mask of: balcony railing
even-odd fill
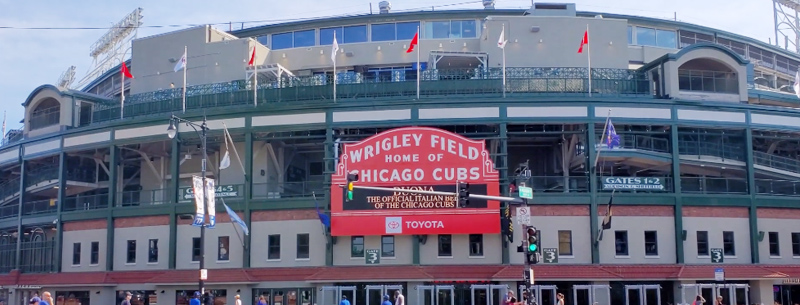
[[[4,244],[0,244],[0,273],[8,273],[15,268],[16,260],[16,244],[15,239],[6,236],[1,237],[4,242],[9,242]]]
[[[325,190],[322,182],[310,181],[303,182],[265,183],[253,183],[252,199],[275,199],[286,198],[309,197],[314,193],[321,197]]]
[[[747,180],[744,178],[719,178],[697,177],[681,177],[681,186],[682,192],[687,193],[714,194],[748,194]]]
[[[516,179],[517,183],[525,182],[525,186],[532,188],[535,193],[572,193],[589,192],[588,177],[584,176],[534,176],[527,179]],[[514,181],[516,177],[510,177],[508,181]]]
[[[768,154],[763,152],[754,151],[754,164],[760,165],[787,171],[795,173],[800,173],[800,161],[793,158],[784,157],[775,155]]]
[[[683,155],[712,156],[724,159],[728,159],[740,161],[744,161],[746,149],[742,146],[738,146],[730,144],[711,143],[703,141],[693,141],[681,140],[679,143],[679,154]]]
[[[166,189],[145,190],[135,191],[123,191],[118,194],[116,207],[124,207],[146,205],[157,205],[170,203],[170,194],[172,194],[172,190],[168,188]]]
[[[15,197],[19,193],[20,187],[20,183],[19,178],[14,178],[0,184],[0,200],[4,200]]]
[[[4,205],[5,206],[0,206],[0,219],[13,218],[18,217],[19,210],[19,206],[17,202],[12,204]]]
[[[22,257],[21,271],[25,273],[47,273],[55,271],[55,259],[60,259],[60,256],[56,256],[55,241],[53,240],[49,240],[45,241],[39,241],[21,242],[21,259]]]
[[[26,172],[26,185],[31,186],[46,181],[58,180],[59,169],[58,165],[47,165],[37,168],[33,168]],[[95,183],[96,171],[92,168],[77,168],[66,169],[66,177],[68,181],[75,181],[89,183]]]
[[[39,214],[54,213],[57,211],[58,201],[54,199],[48,199],[44,200],[28,201],[23,204],[22,215],[34,215]]]
[[[65,198],[62,210],[65,211],[89,210],[102,209],[108,207],[108,194],[83,195],[79,195],[74,196]]]
[[[527,96],[531,94],[549,96],[574,96],[588,93],[587,68],[507,68],[506,92],[508,96]],[[475,69],[432,69],[423,71],[421,76],[420,95],[426,97],[480,94],[502,97],[502,72],[500,68]],[[275,81],[258,84],[259,104],[310,101],[333,101],[331,81],[325,74],[299,77],[283,77]],[[364,73],[350,73],[337,74],[337,98],[341,100],[353,99],[399,97],[416,97],[416,78],[394,77],[388,81],[380,82]],[[242,80],[186,87],[186,106],[188,110],[253,105],[252,83]],[[650,96],[648,79],[634,70],[618,69],[592,69],[592,92],[600,96]],[[126,96],[124,117],[135,117],[168,113],[182,109],[182,89],[176,88]],[[93,118],[93,123],[119,119],[119,103],[117,99],[95,107]]]
[[[30,129],[33,130],[50,126],[58,124],[60,119],[60,106],[51,107],[33,112],[29,119]]]
[[[784,196],[800,196],[800,180],[787,180],[765,179],[755,179],[756,189],[757,194],[761,195]]]

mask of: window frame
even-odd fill
[[[558,246],[558,251],[559,256],[574,256],[573,249],[572,230],[557,230]],[[562,239],[562,234],[567,233],[567,241]],[[563,251],[564,244],[569,250],[567,251]]]
[[[626,230],[616,230],[618,231],[614,231],[614,240],[615,256],[618,257],[629,257],[630,255],[629,242],[628,231]],[[624,245],[624,251],[620,252],[617,248],[618,236],[619,235],[623,236],[622,244]]]
[[[226,262],[230,261],[230,237],[228,236],[218,236],[217,249],[217,261],[222,262]],[[225,250],[224,257],[222,252],[223,248]]]
[[[437,236],[437,257],[442,258],[453,258],[452,244],[453,245],[452,239],[452,235],[448,234],[441,234]]]
[[[696,231],[696,243],[697,253],[698,257],[708,257],[710,256],[710,252],[709,239],[708,231]],[[705,252],[701,253],[701,245],[702,243],[704,248],[705,248]],[[703,236],[701,242],[701,235]]]
[[[149,239],[148,242],[148,263],[157,263],[158,261],[158,239]]]
[[[267,236],[267,261],[277,261],[281,260],[281,234],[271,234]]]
[[[382,236],[381,237],[381,257],[391,258],[395,258],[396,256],[395,241],[395,237],[392,235],[384,235]],[[389,251],[388,248],[392,248]]]
[[[136,240],[127,240],[126,243],[126,264],[135,264],[136,262],[136,251],[137,245]]]
[[[779,232],[767,232],[767,233],[769,252],[770,257],[781,257],[780,248]],[[774,252],[773,250],[773,246],[775,247]],[[774,235],[774,241],[773,238],[773,233]]]
[[[78,242],[77,243],[73,243],[73,250],[72,265],[75,266],[79,266],[81,263],[81,244],[82,243]]]
[[[647,230],[649,231],[644,231],[644,253],[646,257],[659,257],[657,231],[653,230]],[[648,244],[654,246],[654,252],[648,253],[649,246]],[[650,241],[648,241],[648,234],[653,234],[653,239]]]
[[[800,257],[800,232],[792,232],[791,235],[792,241],[791,239],[792,245],[793,257]]]
[[[484,234],[468,234],[468,245],[469,257],[484,257]],[[477,251],[476,248],[474,248],[477,247]]]
[[[192,261],[193,262],[199,262],[200,260],[200,248],[202,245],[201,239],[198,237],[193,237],[192,240],[192,252],[190,253]]]
[[[306,260],[310,259],[310,233],[298,233],[296,236],[296,259],[301,260]],[[306,255],[304,256],[300,255],[303,253]],[[303,238],[305,240],[303,243]]]
[[[99,242],[97,241],[93,241],[95,242],[91,242],[90,249],[90,265],[98,265],[99,263]]]
[[[735,233],[734,231],[723,231],[723,254],[727,257],[735,257],[736,255]],[[726,235],[730,234],[730,240],[726,242]],[[730,245],[730,251],[728,251],[728,245]]]
[[[351,258],[364,258],[365,256],[365,237],[363,236],[351,236]],[[360,246],[360,251],[358,251],[354,248],[357,246]],[[357,240],[361,240],[358,243]]]

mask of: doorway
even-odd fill
[[[625,291],[626,305],[661,305],[661,293],[660,295],[661,285],[625,285]]]
[[[735,305],[740,304],[749,304],[749,284],[683,284],[681,287],[682,300],[684,304],[692,304],[697,295],[701,295],[706,301],[706,303],[713,303],[717,296],[723,296],[723,304]]]
[[[471,285],[471,305],[502,305],[508,291],[508,287],[504,285]]]
[[[421,285],[416,288],[419,292],[417,305],[455,305],[455,287],[451,285]]]
[[[320,304],[337,304],[341,301],[342,297],[346,297],[350,301],[351,305],[356,305],[356,286],[323,286],[321,289]]]
[[[557,305],[557,300],[556,296],[557,294],[557,286],[553,285],[531,285],[530,291],[533,295],[535,303],[541,305]],[[523,295],[523,291],[526,289],[526,285],[519,285],[517,297],[520,302],[523,301],[521,296]]]
[[[610,305],[610,286],[606,285],[573,285],[573,305]]]
[[[402,293],[402,285],[365,285],[366,297],[366,305],[378,305],[382,304],[384,295],[388,295],[394,305],[394,295],[395,291],[399,291]]]

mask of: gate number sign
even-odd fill
[[[723,249],[719,248],[711,248],[710,250],[711,262],[714,263],[723,263],[724,261],[724,254]]]
[[[558,263],[558,249],[556,248],[543,248],[542,251],[542,259],[543,259],[545,263],[554,263],[552,264]]]
[[[371,265],[380,263],[380,260],[379,249],[366,249],[365,254],[366,264]]]

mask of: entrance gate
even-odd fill
[[[533,294],[534,298],[535,304],[544,305],[557,305],[556,291],[557,287],[554,285],[532,285],[530,289],[531,294]],[[526,287],[525,285],[518,285],[518,291],[517,298],[520,302],[524,301],[522,299],[523,292]]]
[[[338,304],[341,300],[342,296],[346,296],[352,305],[356,305],[356,286],[324,286],[320,289],[321,293],[320,300],[320,304]]]
[[[723,297],[723,302],[727,304],[749,304],[749,285],[745,284],[681,284],[682,304],[692,304],[694,301],[697,295],[702,295],[706,300],[706,304],[712,304],[718,295]],[[738,300],[738,295],[743,296],[744,300]]]
[[[626,285],[625,288],[626,305],[661,305],[660,285]]]
[[[610,305],[610,286],[606,285],[573,285],[573,305]]]
[[[508,288],[506,285],[471,285],[471,305],[502,305],[505,298],[508,290]]]
[[[417,305],[454,305],[454,301],[455,293],[454,294],[455,287],[451,285],[418,285],[415,289],[419,291]]]
[[[384,295],[389,295],[391,301],[393,299],[395,291],[399,291],[402,293],[402,285],[368,285],[365,287],[366,293],[366,305],[379,305],[382,303]],[[331,303],[334,304],[339,304],[337,303]]]

